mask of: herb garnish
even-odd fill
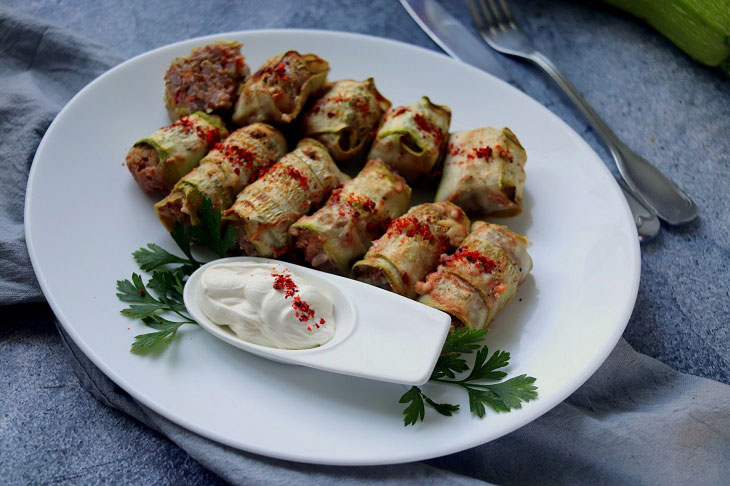
[[[117,298],[130,305],[120,312],[127,317],[141,320],[145,325],[155,330],[155,332],[137,335],[130,351],[136,353],[144,353],[171,342],[182,324],[197,324],[187,311],[183,302],[183,290],[185,281],[202,263],[193,257],[191,249],[192,244],[208,248],[223,258],[235,243],[235,230],[229,226],[224,233],[220,210],[214,208],[212,202],[204,197],[198,215],[201,222],[200,226],[190,227],[176,222],[170,235],[187,258],[172,254],[153,242],[131,254],[141,270],[153,273],[146,285],[139,274],[133,273],[131,279],[117,281]]]
[[[183,301],[183,288],[188,277],[204,263],[194,258],[191,248],[193,244],[210,249],[221,258],[235,245],[235,230],[231,227],[223,228],[221,213],[208,198],[204,198],[198,213],[201,224],[193,227],[176,222],[171,235],[185,257],[178,256],[153,243],[138,249],[132,255],[142,271],[151,273],[150,279],[145,283],[139,274],[133,273],[131,279],[117,281],[117,297],[129,305],[120,312],[127,317],[139,320],[156,331],[135,336],[131,349],[132,353],[144,353],[169,344],[174,338],[179,328],[186,324],[197,324],[188,313]],[[490,355],[487,346],[481,344],[487,330],[472,330],[461,328],[448,335],[429,381],[459,386],[467,391],[471,413],[481,418],[486,415],[486,406],[497,412],[508,412],[537,397],[536,379],[523,374],[502,382],[487,384],[479,382],[500,380],[508,374],[500,370],[508,365],[510,353],[498,350]],[[400,398],[399,403],[408,404],[403,413],[405,426],[413,425],[425,418],[426,404],[444,416],[451,416],[460,410],[460,406],[448,403],[438,403],[424,394],[420,387],[413,386]],[[456,376],[471,369],[462,355],[470,354],[478,350],[470,373],[462,380]]]
[[[478,344],[485,338],[486,330],[471,330],[462,327],[449,335],[444,344],[442,352],[431,375],[430,381],[460,386],[468,392],[470,411],[480,419],[486,415],[486,406],[497,412],[506,412],[516,408],[521,408],[521,403],[537,398],[537,388],[534,384],[536,379],[523,374],[502,382],[490,384],[479,383],[483,381],[498,381],[508,375],[499,369],[508,366],[510,356],[508,352],[498,350],[490,355],[487,346]],[[450,416],[459,411],[460,406],[447,403],[437,403],[423,393],[419,387],[413,386],[400,398],[399,403],[409,404],[403,411],[404,425],[408,426],[424,420],[426,403],[441,415]],[[469,370],[469,366],[462,355],[471,353],[478,349],[470,374],[462,379],[456,379],[456,375]]]

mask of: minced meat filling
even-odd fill
[[[170,188],[163,179],[161,174],[158,169],[159,161],[157,153],[151,146],[144,144],[140,144],[131,148],[126,158],[126,165],[133,176],[145,192],[155,194],[166,194]]]
[[[165,96],[166,105],[173,119],[199,111],[210,112],[231,109],[235,100],[237,87],[249,72],[240,53],[241,43],[235,42],[218,42],[193,49],[189,57],[175,58],[165,76],[166,87]]]

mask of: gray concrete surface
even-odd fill
[[[730,83],[721,73],[696,64],[650,28],[617,13],[568,2],[512,0],[514,10],[525,29],[559,66],[611,126],[630,146],[652,161],[694,197],[701,210],[700,220],[681,228],[665,228],[658,239],[642,247],[642,279],[637,304],[624,336],[635,348],[679,370],[730,383],[730,270],[729,219],[727,207],[730,184]],[[54,483],[215,484],[220,481],[166,439],[130,419],[99,404],[81,388],[66,360],[48,308],[43,303],[0,307],[0,483]],[[189,9],[189,2],[113,2],[108,0],[65,2],[49,0],[4,0],[3,4],[84,34],[129,56],[178,40],[222,31],[272,27],[303,27],[353,31],[383,36],[437,49],[394,1],[352,2],[221,2]],[[518,62],[504,63],[526,91],[580,131],[606,162],[608,154],[560,95],[539,72]],[[468,14],[462,2],[453,2],[453,10],[466,21]]]

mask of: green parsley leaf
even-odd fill
[[[480,344],[486,334],[486,330],[471,330],[463,328],[453,332],[446,340],[429,381],[459,386],[467,392],[470,410],[476,417],[483,418],[488,408],[498,412],[506,412],[521,407],[523,403],[537,398],[537,388],[534,384],[537,379],[524,374],[499,383],[485,384],[481,381],[499,381],[508,375],[502,369],[509,365],[510,353],[498,350],[490,355],[487,346]],[[451,416],[460,409],[459,405],[435,402],[423,393],[419,387],[412,387],[401,398],[400,403],[411,403],[403,412],[405,425],[412,425],[425,417],[425,405],[428,405],[442,415]],[[464,379],[456,379],[457,375],[471,369],[462,355],[470,354],[478,349],[470,373]]]
[[[413,425],[419,421],[424,419],[425,415],[425,407],[420,388],[413,386],[400,398],[399,403],[411,403],[403,410],[404,420],[404,426]]]
[[[181,272],[171,271],[155,271],[148,283],[148,287],[156,292],[161,301],[170,304],[172,308],[174,304],[183,304],[183,292],[184,284],[182,279]],[[183,305],[182,310],[186,311]]]
[[[486,330],[473,330],[465,327],[456,330],[447,337],[442,350],[442,354],[451,353],[470,353],[480,347],[480,343],[484,338],[486,334]]]
[[[145,325],[154,329],[155,332],[137,335],[131,351],[138,353],[168,344],[173,340],[179,327],[185,324],[197,324],[188,314],[184,304],[183,291],[186,279],[202,264],[192,256],[192,243],[207,247],[222,258],[236,243],[236,236],[234,227],[227,227],[224,232],[221,211],[214,207],[210,199],[204,197],[198,215],[202,224],[194,227],[175,221],[171,236],[183,253],[187,258],[180,257],[153,243],[134,252],[133,257],[141,269],[153,273],[146,285],[139,274],[133,273],[131,280],[117,280],[117,298],[129,305],[121,311],[125,316],[142,320]],[[176,315],[183,320],[174,321],[167,319],[164,315]]]
[[[419,421],[423,421],[425,416],[425,403],[442,415],[451,416],[459,410],[460,406],[446,403],[437,403],[423,393],[421,389],[417,386],[413,386],[400,398],[399,403],[410,403],[403,412],[405,426],[413,425]]]
[[[521,403],[531,401],[537,397],[537,388],[534,384],[537,379],[523,374],[500,383],[487,385],[484,385],[499,398],[508,410],[521,408]]]
[[[442,354],[438,359],[431,376],[431,379],[436,379],[446,377],[454,379],[457,373],[463,372],[469,369],[469,367],[465,360],[457,353],[451,353],[447,354]]]
[[[177,323],[160,318],[156,319],[151,316],[142,320],[145,324],[157,330],[156,332],[148,333],[135,336],[135,340],[131,348],[131,352],[139,354],[145,353],[153,350],[159,346],[169,344],[174,338],[179,327],[185,323]]]
[[[180,221],[175,221],[173,225],[173,230],[170,234],[173,239],[186,256],[197,266],[198,264],[192,256],[191,246],[191,242],[193,238],[192,229],[190,226],[183,225]]]
[[[422,393],[421,394],[425,401],[429,405],[442,415],[448,416],[452,416],[452,414],[458,412],[461,406],[447,403],[437,403]]]
[[[489,353],[487,346],[483,346],[477,353],[475,361],[471,372],[465,381],[488,380],[499,380],[505,377],[507,373],[503,371],[494,371],[508,365],[511,353],[497,350],[492,355],[487,362],[487,357]]]
[[[117,297],[124,302],[144,302],[149,301],[150,298],[147,293],[144,285],[139,275],[133,272],[132,281],[128,280],[123,280],[117,281]]]
[[[165,250],[161,247],[153,243],[149,243],[146,248],[141,248],[132,253],[134,259],[143,271],[151,271],[165,265],[174,264],[197,264],[194,261],[177,256]]]
[[[494,393],[488,390],[482,390],[466,386],[464,388],[467,390],[468,394],[470,410],[473,414],[481,418],[485,417],[486,412],[484,404],[487,404],[496,411],[506,411],[505,406]]]
[[[225,232],[222,231],[222,216],[220,210],[215,209],[209,198],[204,198],[198,213],[201,223],[199,226],[191,228],[192,241],[199,245],[204,246],[210,249],[220,257],[224,257],[227,253],[235,244],[235,229],[231,227],[226,228]]]

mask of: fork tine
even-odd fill
[[[496,26],[502,30],[507,31],[510,29],[515,27],[514,23],[511,20],[510,16],[505,14],[497,5],[496,0],[489,0],[489,5],[491,8],[491,12],[496,20]],[[504,7],[504,4],[503,0],[501,2]]]
[[[513,16],[512,16],[511,12],[508,7],[507,4],[506,0],[500,0],[500,3],[502,7],[508,22],[512,28],[517,28],[516,23]]]
[[[498,22],[496,22],[489,10],[486,4],[485,0],[479,0],[480,7],[483,15],[486,20],[489,26],[490,30],[495,31],[498,29]]]
[[[470,11],[473,20],[477,28],[480,32],[485,29],[485,26],[473,0],[467,0],[467,5]]]

